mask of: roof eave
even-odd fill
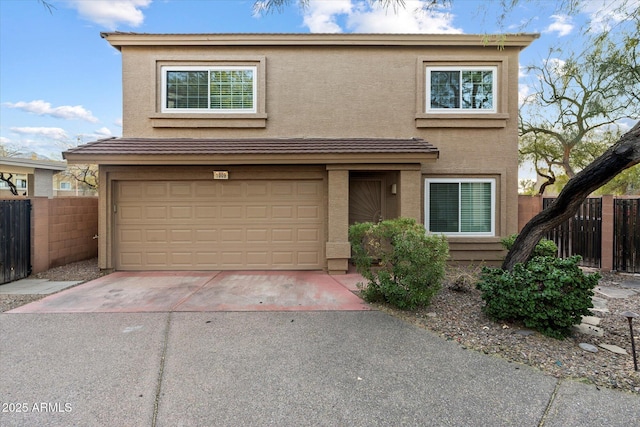
[[[263,165],[281,165],[304,164],[308,165],[329,164],[384,164],[395,163],[416,164],[438,160],[439,152],[435,150],[430,152],[420,153],[324,153],[300,154],[229,154],[207,155],[198,154],[182,155],[171,154],[139,155],[134,154],[116,155],[103,154],[97,155],[67,152],[62,153],[69,164],[127,165]]]
[[[258,34],[242,33],[210,34],[164,34],[117,32],[102,32],[101,37],[106,39],[110,44],[119,50],[125,46],[264,46],[268,45],[279,46],[432,46],[473,46],[478,47],[489,46],[525,48],[541,35],[536,33],[523,33],[488,35],[484,34],[373,34],[351,33],[322,34],[314,33],[270,33]]]

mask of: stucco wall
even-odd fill
[[[32,265],[33,273],[44,271],[50,268],[90,258],[96,257],[98,253],[98,240],[93,237],[97,235],[98,227],[98,199],[94,197],[80,197],[58,198],[51,199],[43,197],[33,197],[32,202]]]
[[[302,37],[294,35],[253,38],[249,36],[182,36],[176,35],[144,36],[113,34],[107,38],[123,52],[123,136],[128,137],[153,138],[275,138],[279,137],[366,138],[421,138],[435,145],[440,153],[437,162],[422,163],[419,186],[412,176],[411,187],[399,185],[397,209],[406,211],[413,217],[424,218],[424,178],[493,178],[496,184],[495,237],[449,237],[453,260],[499,262],[504,254],[499,241],[501,237],[516,232],[518,228],[517,169],[518,55],[536,36],[511,34],[500,49],[494,44],[485,45],[480,36],[408,36],[372,35],[352,36],[354,43],[339,36],[323,35]],[[258,70],[258,107],[256,114],[175,114],[162,111],[162,67],[166,65],[255,65]],[[425,111],[427,66],[491,66],[497,69],[496,111],[489,113],[432,114]]]

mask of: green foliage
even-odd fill
[[[592,306],[593,289],[597,284],[600,276],[597,272],[586,276],[578,266],[579,255],[565,259],[550,257],[535,257],[526,264],[516,264],[512,272],[496,268],[484,268],[477,286],[482,293],[482,298],[486,304],[482,310],[494,320],[521,321],[528,327],[554,338],[561,339],[571,334],[570,327],[580,323],[582,316],[590,314],[589,310]]]
[[[558,252],[558,248],[556,244],[551,240],[543,238],[536,246],[532,254],[532,257],[542,256],[551,257],[557,257]],[[513,234],[501,239],[501,243],[505,249],[509,251],[512,247],[518,235],[519,234]]]
[[[439,290],[445,274],[446,261],[448,257],[448,244],[444,236],[427,234],[425,227],[408,218],[400,218],[376,223],[361,223],[351,226],[349,230],[349,238],[352,248],[352,257],[356,265],[357,271],[368,281],[362,290],[363,298],[370,302],[386,302],[402,309],[411,309],[429,304],[433,296]]]

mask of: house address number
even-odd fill
[[[227,180],[229,179],[229,175],[228,171],[213,171],[213,176],[215,180]]]

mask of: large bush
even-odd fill
[[[535,247],[532,256],[541,256],[556,257],[558,253],[558,248],[554,241],[544,238],[542,238]],[[505,249],[509,251],[512,247],[518,235],[519,234],[513,234],[509,236],[501,239],[501,243]]]
[[[511,272],[496,268],[484,268],[477,287],[482,293],[482,298],[486,304],[482,309],[486,314],[495,320],[522,321],[525,326],[539,331],[543,334],[560,339],[571,334],[571,325],[580,324],[582,316],[590,314],[589,310],[592,306],[593,289],[597,284],[600,276],[597,272],[586,276],[578,266],[581,257],[575,256],[565,259],[554,257],[535,257],[525,264],[517,264]]]
[[[351,226],[349,230],[349,238],[352,248],[352,256],[358,272],[368,281],[362,290],[363,298],[370,302],[386,302],[402,309],[411,309],[429,304],[433,296],[440,288],[445,272],[445,267],[448,256],[448,244],[444,236],[427,234],[425,228],[412,219],[401,218],[375,223],[361,223]]]

